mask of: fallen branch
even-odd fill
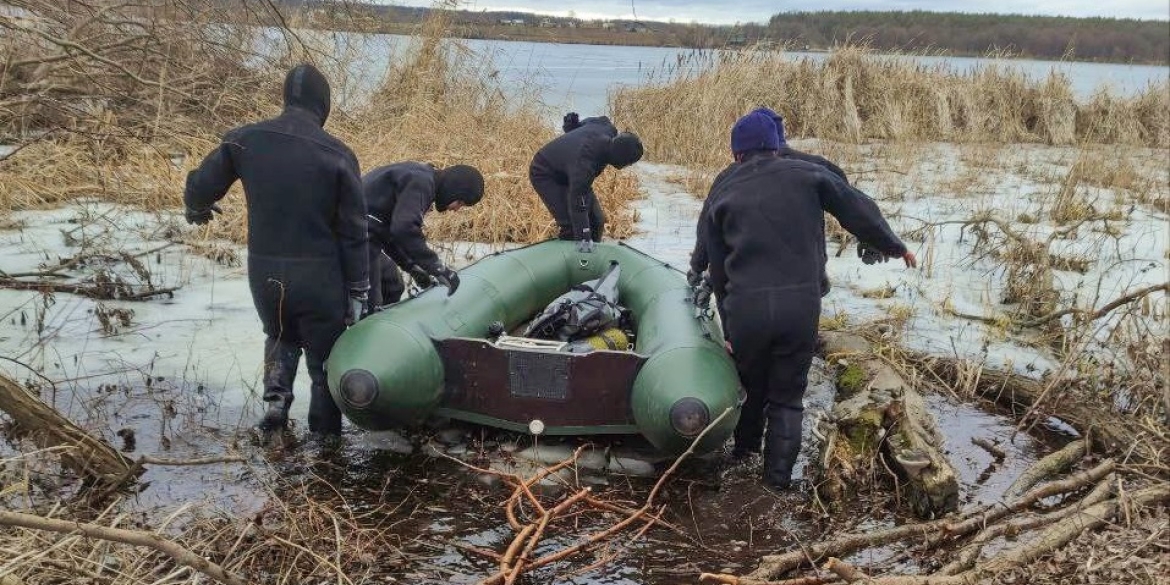
[[[947,358],[917,356],[909,358],[914,368],[963,394],[972,393],[1022,413],[1036,407],[1045,395],[1047,384],[1018,375],[982,366],[971,361]],[[1100,403],[1086,400],[1059,400],[1059,412],[1051,414],[1070,424],[1091,441],[1093,451],[1105,453],[1127,453],[1126,462],[1159,462],[1165,457],[1166,440],[1149,431],[1127,423],[1127,419]]]
[[[867,574],[850,564],[832,556],[825,565],[824,568],[848,582],[852,582],[872,579]]]
[[[970,570],[957,575],[894,576],[874,578],[866,583],[876,585],[975,585],[987,582],[991,577],[1008,570],[1033,563],[1054,550],[1067,544],[1084,532],[1099,529],[1118,516],[1122,509],[1127,505],[1148,506],[1164,503],[1170,499],[1170,486],[1163,485],[1144,489],[1133,494],[1128,498],[1118,498],[1094,505],[1051,526],[1024,546],[1007,550]]]
[[[51,282],[43,280],[35,281],[27,281],[14,278],[0,278],[0,287],[14,290],[48,292],[71,294],[98,300],[142,301],[161,296],[173,297],[180,287],[172,287],[135,291],[124,293],[116,291],[111,291],[109,286],[97,283],[86,282],[78,283],[69,283]]]
[[[1017,521],[998,524],[985,528],[963,547],[957,558],[938,571],[942,575],[954,575],[973,568],[984,546],[998,538],[1037,529],[1064,519],[1091,506],[1105,501],[1112,496],[1117,476],[1110,474],[1087,496],[1071,506],[1048,513]]]
[[[640,520],[653,524],[651,511],[655,503],[655,498],[683,461],[693,454],[695,449],[712,429],[718,426],[735,408],[729,407],[707,425],[702,432],[698,434],[686,451],[680,455],[658,480],[652,488],[641,508],[632,511],[626,518],[572,546],[539,558],[531,562],[524,562],[523,558],[518,559],[516,565],[505,565],[501,562],[501,571],[481,581],[479,585],[493,585],[514,581],[522,571],[530,571],[566,559],[586,550],[599,543],[604,541]],[[567,498],[553,510],[563,512],[571,504],[586,498],[589,492],[584,490]],[[521,529],[522,534],[542,530],[540,525],[546,525],[551,514],[547,513],[538,524],[528,524]],[[519,535],[513,541],[509,550],[525,539]],[[508,555],[505,553],[504,560],[509,561]]]
[[[1006,457],[1006,452],[990,441],[979,437],[974,437],[970,440],[973,444],[983,449],[993,456],[998,461],[1003,461]]]
[[[1106,304],[1096,311],[1077,308],[1068,308],[1050,313],[1031,320],[1014,323],[1020,327],[1029,328],[1043,325],[1068,315],[1075,315],[1082,321],[1087,323],[1103,318],[1116,309],[1123,306],[1139,300],[1153,293],[1162,292],[1170,293],[1170,282],[1160,284],[1147,287],[1126,294]]]
[[[1067,445],[1063,448],[1040,459],[1014,481],[1004,493],[1004,499],[1009,499],[1021,496],[1030,489],[1045,479],[1062,472],[1071,467],[1083,458],[1087,450],[1087,442],[1083,440],[1077,440]]]
[[[950,517],[923,523],[909,524],[872,532],[847,535],[834,540],[817,543],[801,550],[763,557],[758,568],[748,575],[750,579],[767,579],[776,577],[810,562],[818,562],[832,556],[841,557],[866,548],[882,546],[912,538],[932,538],[936,544],[974,533],[983,527],[1012,513],[1027,508],[1045,498],[1096,484],[1114,470],[1116,464],[1109,459],[1090,471],[1076,474],[1064,480],[1043,485],[1034,489],[1017,499],[1003,504],[985,507],[960,516],[958,520]]]
[[[47,405],[23,386],[0,374],[0,410],[8,414],[16,424],[18,433],[29,437],[41,448],[64,447],[61,456],[62,463],[81,476],[99,484],[121,486],[132,474],[134,464],[104,441],[89,434]]]
[[[824,585],[838,580],[837,577],[807,577],[791,579],[779,581],[768,581],[723,574],[704,573],[700,575],[700,583],[713,583],[723,585]]]
[[[153,549],[169,557],[180,564],[195,570],[226,585],[248,585],[243,578],[200,556],[174,542],[152,533],[114,528],[79,522],[71,522],[15,512],[0,511],[0,525],[67,534],[80,534],[86,537]]]
[[[138,458],[138,463],[145,465],[170,466],[195,466],[212,465],[230,463],[244,463],[248,461],[244,456],[233,455],[188,459],[179,459],[163,458],[145,455]]]
[[[1062,480],[1050,482],[1035,488],[1004,505],[995,505],[983,512],[975,514],[956,524],[949,524],[944,527],[945,535],[952,537],[969,534],[1005,517],[1010,514],[1031,506],[1046,498],[1078,490],[1098,483],[1116,469],[1114,460],[1107,460],[1092,469],[1074,474]]]

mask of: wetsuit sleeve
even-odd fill
[[[828,170],[839,177],[842,180],[848,184],[849,181],[844,170],[840,167],[827,159],[820,157],[820,163]]]
[[[334,228],[338,241],[343,271],[348,291],[364,291],[369,289],[368,222],[362,184],[356,159],[348,161],[341,169],[339,175],[337,220]]]
[[[398,266],[404,270],[409,270],[413,267],[413,263],[409,257],[392,241],[389,229],[389,223],[382,218],[369,214],[369,233],[371,243],[381,251],[385,252],[395,263]]]
[[[184,197],[185,206],[190,209],[200,211],[206,210],[224,197],[232,185],[238,178],[231,154],[231,150],[235,135],[229,132],[218,147],[208,154],[199,167],[191,171],[187,176]]]
[[[598,158],[604,154],[595,140],[584,144],[567,172],[569,187],[567,191],[569,216],[575,240],[591,240],[590,220],[591,198],[595,196],[592,191],[592,185],[597,176]]]
[[[713,292],[717,299],[725,299],[728,279],[725,268],[725,262],[728,255],[728,250],[724,238],[717,207],[712,206],[701,220],[701,231],[706,242],[709,265],[708,264],[709,279]]]
[[[423,233],[423,223],[425,214],[434,202],[434,187],[433,183],[418,176],[411,176],[398,194],[389,226],[389,236],[393,246],[398,248],[398,252],[388,252],[399,266],[408,266],[411,262],[430,272],[438,268],[441,263],[437,254],[429,248]],[[397,255],[405,256],[401,260]]]
[[[709,213],[711,198],[709,193],[708,196],[704,201],[696,227],[696,241],[691,255],[690,264],[691,271],[697,274],[700,274],[708,269],[709,261],[707,246],[707,234],[706,230],[705,219]]]
[[[696,241],[691,257],[690,268],[697,274],[704,272],[708,269],[709,261],[706,234],[704,224],[704,219],[710,212],[711,203],[714,198],[715,191],[721,182],[729,176],[736,166],[732,165],[720,172],[713,181],[707,196],[704,200],[696,228]]]
[[[822,174],[822,179],[818,181],[818,190],[822,208],[834,216],[844,228],[855,236],[861,241],[871,245],[887,256],[900,257],[908,251],[902,241],[895,235],[876,204],[871,198],[834,175]]]

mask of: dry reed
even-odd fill
[[[618,89],[609,100],[617,122],[643,136],[650,159],[692,166],[715,167],[727,164],[729,128],[740,115],[758,106],[769,106],[784,116],[789,136],[857,143],[867,140],[978,142],[1012,143],[1037,142],[1059,145],[1092,142],[1170,148],[1170,84],[1152,86],[1127,99],[1100,92],[1087,101],[1076,101],[1068,78],[1055,71],[1043,80],[1032,79],[1013,67],[991,64],[959,72],[940,64],[924,64],[902,56],[879,56],[864,47],[841,47],[826,58],[793,58],[781,52],[764,50],[699,54],[651,77],[647,86]]]
[[[287,28],[258,29],[236,24],[196,25],[191,22],[234,23],[233,14],[212,0],[175,0],[159,4],[158,13],[124,4],[101,8],[77,1],[25,0],[15,3],[37,18],[0,16],[0,55],[7,64],[0,72],[0,130],[24,148],[1,162],[0,212],[62,205],[86,195],[153,210],[180,210],[184,177],[227,129],[278,113],[283,72],[296,62],[311,61],[326,71],[334,86],[335,112],[326,128],[350,144],[366,171],[391,161],[416,160],[442,165],[461,163],[477,165],[487,178],[487,194],[481,204],[464,212],[428,216],[428,234],[435,239],[499,243],[537,241],[553,234],[553,223],[528,183],[526,167],[537,149],[556,135],[534,91],[503,89],[494,78],[490,60],[445,37],[449,24],[446,12],[437,10],[400,54],[383,46],[376,38],[298,29],[295,17],[280,15]],[[631,172],[608,172],[595,185],[610,220],[610,234],[621,238],[633,232],[633,215],[628,203],[640,195]],[[224,239],[246,241],[246,212],[239,186],[223,201],[224,215],[188,240]],[[354,70],[358,62],[386,73],[372,85]],[[248,1],[243,6],[253,11],[272,10],[268,3]]]

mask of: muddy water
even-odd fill
[[[500,506],[509,490],[433,452],[441,451],[479,466],[532,468],[525,456],[557,461],[570,453],[578,441],[545,441],[468,426],[440,426],[409,436],[348,431],[341,448],[329,449],[307,440],[284,447],[255,445],[239,410],[217,405],[206,397],[215,393],[152,379],[150,384],[107,386],[89,394],[61,393],[57,404],[108,437],[125,428],[134,432],[136,453],[159,453],[181,458],[233,450],[247,454],[249,463],[198,467],[151,467],[144,478],[147,486],[128,507],[160,519],[183,505],[194,504],[193,513],[247,517],[262,508],[268,499],[297,486],[332,484],[332,488],[315,489],[315,495],[347,515],[364,516],[371,526],[390,526],[401,539],[403,556],[388,566],[386,575],[412,583],[473,583],[492,571],[496,563],[454,546],[455,542],[502,552],[513,537]],[[682,467],[659,501],[666,505],[665,518],[686,531],[686,536],[655,528],[635,543],[628,532],[599,554],[616,554],[612,562],[584,574],[573,573],[598,558],[591,555],[532,574],[527,583],[593,585],[660,584],[690,582],[699,571],[751,571],[760,555],[781,551],[837,532],[876,529],[905,520],[892,511],[896,503],[888,495],[845,502],[842,510],[828,516],[812,499],[806,483],[801,490],[778,496],[759,487],[760,459],[734,464],[720,451],[692,461]],[[1009,444],[1013,423],[1008,418],[947,397],[931,396],[928,401],[947,437],[947,449],[961,476],[964,503],[994,501],[1045,446],[1046,439],[1022,434]],[[587,484],[603,499],[636,507],[645,499],[654,479],[598,469],[621,458],[627,472],[656,472],[635,439],[597,440],[578,468],[545,490],[550,496]],[[554,525],[536,555],[550,553],[611,525],[619,518],[589,512]],[[806,432],[832,402],[832,387],[822,363],[816,362],[806,400]],[[969,443],[972,437],[999,439],[1009,458],[998,466],[987,453]],[[854,559],[869,564],[890,560],[907,566],[897,550],[884,550]],[[815,451],[815,439],[809,435],[795,476],[803,480],[805,463]]]

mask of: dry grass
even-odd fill
[[[527,181],[527,166],[536,150],[556,135],[533,90],[505,93],[492,76],[491,62],[445,36],[449,24],[443,11],[423,25],[409,47],[392,54],[368,38],[290,29],[261,57],[252,52],[260,40],[232,26],[231,45],[208,38],[201,27],[150,19],[147,32],[120,23],[130,16],[126,7],[99,11],[77,1],[28,0],[22,3],[47,18],[37,25],[4,16],[0,23],[6,30],[0,53],[10,65],[0,72],[0,127],[26,147],[0,164],[6,179],[0,186],[0,211],[58,206],[87,195],[153,210],[180,209],[185,176],[218,141],[219,134],[232,127],[273,115],[279,111],[279,87],[285,70],[294,63],[311,60],[328,73],[334,88],[335,112],[326,128],[351,145],[365,170],[406,159],[442,165],[461,163],[478,166],[487,178],[487,193],[482,204],[456,214],[430,214],[427,231],[435,239],[488,242],[531,242],[551,236],[554,225]],[[614,237],[631,235],[634,217],[628,203],[640,195],[631,172],[609,172],[596,183]],[[208,228],[198,231],[195,239],[246,240],[246,209],[238,185],[222,204],[226,212]],[[227,18],[211,0],[173,2],[204,19]],[[52,60],[52,91],[39,91],[38,65],[10,66],[13,61]],[[203,53],[215,55],[196,71],[181,70],[175,63]],[[373,84],[354,71],[355,62],[386,73]],[[35,59],[22,56],[44,26],[59,40],[33,43]],[[67,51],[70,42],[88,47],[93,58]],[[81,98],[70,88],[97,78]],[[132,73],[123,71],[136,55],[146,55]],[[124,54],[121,40],[141,52]],[[178,77],[184,82],[173,87],[166,80]]]
[[[356,583],[392,580],[412,557],[401,549],[404,540],[387,519],[394,512],[392,503],[380,505],[376,511],[385,517],[380,519],[373,513],[359,514],[332,484],[314,475],[299,482],[266,487],[267,503],[250,518],[236,518],[225,512],[187,505],[145,527],[141,518],[121,512],[118,504],[102,510],[71,509],[66,507],[29,511],[20,503],[10,508],[43,516],[162,535],[233,573],[283,583],[309,582]],[[191,585],[212,582],[206,576],[182,566],[169,557],[146,548],[67,534],[7,527],[0,534],[0,557],[6,561],[0,573],[0,584],[47,585],[74,581],[112,585],[142,585],[160,583]],[[17,460],[0,461],[0,470]]]
[[[987,65],[968,72],[953,72],[944,65],[925,65],[903,58],[877,55],[862,47],[844,47],[823,60],[810,58],[792,59],[781,52],[751,51],[700,54],[653,79],[647,87],[620,89],[610,97],[611,107],[619,123],[640,134],[647,144],[649,157],[658,161],[705,167],[724,165],[729,158],[727,142],[730,127],[741,114],[757,106],[768,106],[784,115],[789,135],[855,143],[867,140],[981,142],[1007,143],[1034,142],[1062,145],[1084,142],[1170,147],[1170,83],[1148,88],[1131,99],[1101,93],[1086,102],[1075,101],[1069,80],[1055,72],[1043,80],[1031,79],[1011,66]]]

